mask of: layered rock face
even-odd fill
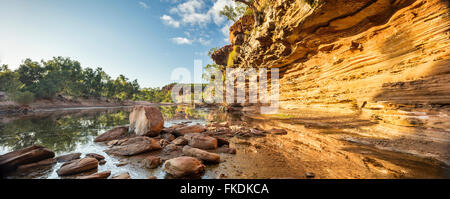
[[[314,1],[292,0],[259,0],[258,5],[265,15],[264,24],[243,34],[243,41],[237,49],[233,67],[280,68],[280,107],[285,110],[312,109],[329,111],[339,114],[350,114],[353,119],[365,118],[377,124],[386,124],[378,129],[387,137],[400,132],[397,136],[405,136],[411,139],[441,143],[438,148],[445,149],[433,155],[448,160],[448,148],[450,141],[450,25],[449,2],[445,0],[318,0]],[[232,29],[230,33],[233,43],[239,33]],[[228,53],[221,56],[228,57]]]

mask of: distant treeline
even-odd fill
[[[91,68],[82,68],[79,62],[69,59],[71,58],[55,57],[52,60],[37,62],[27,58],[18,69],[13,71],[9,69],[7,65],[2,65],[0,69],[0,91],[6,92],[11,99],[21,104],[28,104],[38,99],[53,99],[58,96],[64,96],[72,99],[87,98],[91,98],[106,99],[118,101],[133,100],[138,100],[154,102],[171,102],[171,95],[169,90],[164,88],[140,88],[137,80],[131,81],[123,75],[113,79],[100,68],[93,69]]]

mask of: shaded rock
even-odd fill
[[[107,161],[103,159],[104,160],[99,160],[99,165],[103,165],[106,164]]]
[[[145,168],[152,169],[156,168],[162,163],[161,158],[153,156],[147,156],[143,161],[143,165]]]
[[[51,166],[57,163],[56,159],[52,158],[48,158],[50,159],[43,160],[36,162],[28,164],[18,166],[16,170],[18,172],[24,172],[33,169],[44,167]]]
[[[213,137],[217,139],[218,145],[220,147],[225,145],[229,145],[229,141],[226,139],[218,137]]]
[[[167,140],[163,139],[161,139],[160,141],[160,145],[163,149],[164,148],[171,143]]]
[[[218,148],[217,152],[220,153],[236,154],[236,149],[227,147],[221,147],[219,148]]]
[[[128,156],[136,155],[142,153],[161,149],[160,143],[154,139],[148,137],[144,137],[140,136],[141,137],[130,138],[126,140],[119,145],[118,146],[114,146],[110,149],[105,150],[106,153],[111,154],[119,155]]]
[[[288,133],[286,130],[282,129],[272,129],[268,131],[272,134],[279,135],[287,135]]]
[[[164,133],[166,134],[161,134],[161,138],[170,142],[174,140],[175,140],[175,136],[169,133]]]
[[[159,179],[155,176],[150,176],[146,179]]]
[[[183,136],[190,133],[201,133],[206,131],[206,128],[204,126],[200,125],[193,125],[191,126],[183,127],[175,129],[174,133],[173,134],[178,137]]]
[[[105,157],[99,154],[93,153],[89,153],[84,156],[86,157],[90,157],[95,158],[100,161],[100,160],[104,160],[105,158]]]
[[[203,149],[207,150],[216,149],[218,148],[218,143],[217,139],[210,136],[204,135],[197,133],[193,133],[185,135],[185,137],[188,141],[188,145],[195,148]]]
[[[101,172],[86,176],[83,176],[76,179],[106,179],[111,175],[111,171],[104,171],[106,172]]]
[[[80,173],[94,169],[96,169],[98,166],[98,160],[94,158],[84,158],[82,159],[74,160],[67,164],[64,164],[57,172],[58,175],[61,176],[66,176]]]
[[[117,175],[113,177],[111,178],[113,179],[131,179],[131,177],[127,171],[126,173],[124,173]]]
[[[186,157],[182,157],[174,158],[166,161],[163,167],[166,172],[171,175],[178,178],[181,177],[196,177],[204,173],[205,169],[205,165],[203,165],[201,161],[195,158],[191,157]]]
[[[161,131],[164,127],[164,119],[162,114],[159,109],[155,107],[145,106],[135,106],[130,114],[130,131],[134,132],[140,136],[155,136],[159,135]]]
[[[53,152],[48,149],[41,146],[36,145],[20,150],[11,152],[0,156],[0,173],[5,173],[11,171],[12,171],[18,167],[18,166],[27,164],[44,160],[51,158],[55,156],[54,152]]]
[[[208,152],[200,149],[189,147],[191,146],[184,146],[183,150],[182,151],[184,155],[197,158],[205,162],[212,163],[220,163],[220,155],[213,153]]]
[[[227,65],[227,61],[230,54],[233,50],[233,45],[229,45],[222,47],[222,48],[215,51],[211,56],[215,63],[222,66],[226,66]]]
[[[183,146],[188,144],[188,140],[186,138],[182,137],[179,137],[177,138],[170,143],[177,145],[178,146]]]
[[[80,159],[81,153],[70,153],[72,154],[62,155],[55,158],[57,162],[61,163],[62,162],[66,162],[78,159]]]
[[[103,142],[110,141],[114,140],[121,139],[127,136],[128,132],[128,127],[117,127],[104,133],[98,136],[94,139],[94,142]]]
[[[174,144],[170,144],[166,146],[163,150],[164,152],[169,153],[175,151],[181,150],[182,148],[182,146],[178,146]]]

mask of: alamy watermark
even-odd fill
[[[228,68],[224,71],[217,69],[213,69],[204,74],[202,60],[195,60],[194,65],[194,74],[193,79],[190,71],[186,68],[178,68],[173,71],[170,80],[178,82],[172,89],[172,100],[176,103],[221,103],[232,104],[236,103],[243,104],[261,104],[261,114],[274,114],[278,112],[279,106],[279,68]],[[206,81],[209,83],[203,84],[198,83]]]

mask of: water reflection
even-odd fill
[[[38,144],[49,148],[58,154],[66,152],[71,152],[75,150],[78,145],[84,145],[92,141],[92,136],[96,136],[116,126],[127,125],[129,122],[129,118],[130,107],[125,108],[100,110],[84,110],[60,111],[40,113],[22,118],[18,118],[4,123],[0,123],[0,155],[11,151],[21,149],[36,144]],[[160,108],[166,120],[187,119],[203,119],[208,115],[207,110],[203,109],[195,109],[194,107],[178,106],[165,106]]]

